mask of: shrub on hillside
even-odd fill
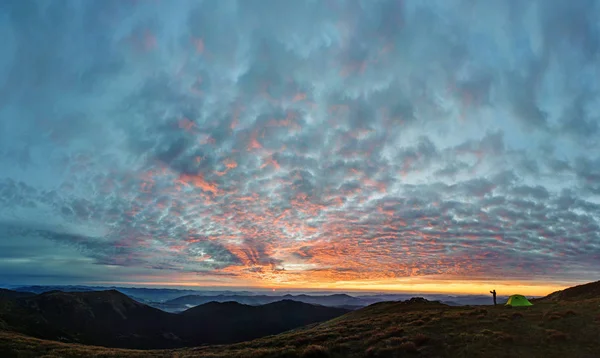
[[[349,343],[341,343],[339,344],[335,344],[331,346],[329,346],[329,353],[334,356],[346,356],[348,352],[352,350],[352,345]]]
[[[301,357],[304,358],[327,358],[331,355],[329,355],[329,351],[324,347],[319,345],[308,345],[310,346],[306,347],[302,353]]]
[[[424,345],[430,341],[430,337],[427,336],[427,335],[420,333],[419,333],[412,337],[412,342],[418,347],[420,347]]]
[[[513,320],[520,319],[524,318],[523,314],[516,312],[518,313],[513,313],[511,317]]]
[[[378,342],[385,340],[386,338],[395,337],[400,337],[404,336],[405,332],[403,328],[396,326],[389,328],[386,330],[373,335],[366,341],[367,345],[373,345]]]
[[[488,311],[485,309],[476,309],[474,310],[469,312],[470,317],[471,316],[486,315],[488,314]]]
[[[399,337],[404,335],[405,331],[403,328],[396,326],[394,327],[392,327],[383,332],[383,334],[387,337]]]
[[[561,320],[559,319],[563,318],[561,314],[557,312],[547,312],[543,315],[543,319],[550,321]]]
[[[425,324],[425,321],[424,321],[420,319],[410,322],[411,325],[417,326],[421,326]]]
[[[389,337],[385,334],[386,333],[381,332],[380,333],[374,334],[367,340],[366,339],[366,344],[369,345],[373,345]]]
[[[547,335],[547,339],[552,342],[563,342],[567,340],[568,339],[568,335],[563,332],[556,330],[546,330]]]
[[[408,340],[408,338],[406,337],[391,337],[381,342],[382,345],[384,346],[393,347],[397,347]]]
[[[334,346],[336,344],[344,344],[348,342],[351,342],[363,340],[363,335],[359,334],[352,334],[354,335],[342,336],[341,336],[334,341],[333,342]]]
[[[298,358],[299,354],[295,347],[291,346],[284,346],[279,352],[275,354],[275,357],[280,358]]]
[[[402,352],[403,353],[417,353],[418,349],[414,342],[406,341],[398,346],[394,347],[387,346],[387,347],[376,346],[370,347],[365,351],[365,356],[371,358],[390,358],[394,357],[403,356]]]
[[[514,337],[511,335],[507,333],[503,332],[495,332],[494,335],[494,337],[497,341],[502,342],[512,342],[514,341]]]
[[[396,357],[397,355],[397,348],[391,347],[377,347],[373,346],[368,348],[365,352],[365,356],[368,358],[389,358]]]
[[[413,353],[418,352],[417,346],[414,342],[410,341],[409,341],[401,344],[399,348],[402,351],[409,353]]]

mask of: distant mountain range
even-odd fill
[[[206,291],[152,288],[112,287],[94,286],[24,286],[11,288],[16,291],[40,293],[58,290],[66,292],[87,292],[114,289],[138,301],[168,312],[181,312],[191,307],[210,302],[225,302],[232,301],[249,305],[262,305],[286,299],[295,301],[332,307],[339,307],[349,309],[357,309],[377,302],[390,301],[403,301],[415,296],[415,294],[391,293],[351,294],[353,295],[328,292],[294,293],[270,293],[247,291],[220,291],[216,290]],[[492,302],[491,295],[458,295],[436,294],[417,294],[429,300],[438,301],[451,306],[472,305],[486,305]],[[498,296],[498,302],[505,302],[508,296]]]
[[[168,313],[136,301],[116,290],[80,292],[70,292],[52,291],[40,294],[1,290],[0,295],[0,328],[18,332],[39,338],[111,347],[150,349],[154,348],[170,348],[208,344],[234,343],[279,333],[302,326],[331,319],[350,311],[346,309],[328,307],[287,300],[281,301],[262,306],[250,306],[234,302],[218,303],[214,302],[195,307],[179,314]]]
[[[336,294],[323,296],[297,295],[286,294],[282,296],[254,295],[250,296],[240,295],[220,295],[212,296],[188,295],[169,300],[163,303],[153,303],[153,306],[168,311],[180,311],[192,307],[210,302],[227,302],[231,301],[249,305],[263,305],[283,300],[289,300],[332,307],[344,307],[354,309],[362,307],[380,301],[376,299],[363,299],[343,294]]]
[[[199,291],[191,290],[174,289],[154,288],[119,287],[111,286],[93,286],[71,285],[36,285],[32,286],[28,286],[10,287],[11,290],[23,292],[30,292],[38,294],[52,291],[75,292],[86,292],[97,291],[116,290],[133,298],[138,301],[143,302],[155,301],[159,302],[176,298],[184,295],[199,294]],[[207,291],[207,294],[219,294],[223,291]]]
[[[149,305],[170,312],[179,312],[192,307],[210,302],[222,302],[233,301],[249,305],[262,305],[286,299],[295,301],[332,307],[341,307],[349,309],[358,309],[378,302],[391,301],[403,301],[409,299],[415,295],[403,294],[386,294],[376,295],[354,296],[346,294],[312,295],[302,294],[296,295],[288,294],[280,296],[266,295],[242,295],[238,294],[202,295],[193,294],[195,295],[186,295],[162,302],[148,302]],[[450,296],[448,295],[419,295],[433,301],[439,301],[442,303],[453,306],[470,305],[483,305],[492,303],[491,296],[483,295]],[[498,302],[504,302],[508,297],[502,296],[498,296]]]

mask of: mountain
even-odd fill
[[[174,317],[170,314],[140,303],[115,290],[107,291],[75,292],[52,291],[38,295],[20,298],[14,301],[12,309],[0,312],[0,318],[17,331],[43,338],[113,347],[146,348],[169,348],[182,346],[182,342],[173,331],[176,324]]]
[[[169,300],[163,303],[150,303],[155,307],[169,311],[183,310],[191,307],[210,302],[229,302],[231,301],[243,304],[252,305],[262,305],[283,300],[288,300],[332,307],[349,306],[365,306],[378,300],[364,299],[343,294],[323,295],[325,296],[304,294],[296,295],[287,294],[282,296],[256,295],[218,295],[214,296],[200,295],[188,295]]]
[[[22,292],[29,292],[37,294],[53,291],[74,292],[83,292],[98,291],[92,287],[72,285],[56,286],[46,286],[34,285],[32,286],[23,286],[12,289],[15,291]]]
[[[221,304],[213,303],[199,306],[182,314],[168,313],[138,302],[115,290],[106,291],[72,292],[51,291],[40,294],[21,296],[18,292],[3,293],[8,297],[0,307],[0,327],[40,338],[112,347],[149,349],[153,348],[169,348],[220,343],[230,343],[278,333],[307,324],[323,321],[344,314],[349,310],[298,303],[281,303],[264,306],[251,306],[234,303]]]
[[[62,285],[46,286],[34,285],[32,286],[23,286],[12,289],[15,291],[26,292],[32,292],[38,294],[52,291],[75,292],[86,292],[97,291],[116,290],[133,298],[139,301],[162,301],[180,297],[187,294],[196,293],[198,291],[190,290],[154,288],[119,287],[70,285]]]
[[[572,287],[562,290],[554,292],[542,298],[535,300],[536,301],[568,301],[589,299],[600,298],[600,281],[597,281],[589,283]]]
[[[301,302],[326,306],[354,309],[367,306],[374,303],[386,301],[400,301],[410,299],[414,295],[404,294],[375,294],[355,296],[344,294],[314,295],[303,294],[267,295],[232,294],[206,295],[193,294],[179,297],[163,302],[148,302],[149,305],[170,312],[180,312],[191,307],[210,302],[225,302],[232,301],[244,304],[253,305],[262,305],[286,299]],[[439,301],[455,306],[464,305],[484,305],[492,303],[491,295],[449,295],[431,294],[423,296],[427,299]],[[498,296],[499,303],[508,297]]]
[[[290,291],[264,294],[253,291],[209,290],[199,290],[164,288],[152,288],[100,286],[66,285],[54,285],[46,286],[35,285],[10,288],[15,291],[42,293],[51,291],[76,292],[104,291],[113,289],[125,294],[135,300],[168,312],[181,312],[189,308],[212,301],[221,302],[233,301],[244,304],[255,305],[261,305],[285,299],[289,299],[297,301],[334,307],[359,308],[378,302],[387,301],[400,301],[410,299],[415,294],[397,293],[368,293],[362,292],[351,295],[345,294],[335,294],[330,291],[315,291],[291,293]],[[454,305],[482,305],[491,303],[491,295],[455,295],[427,294],[422,296],[429,300],[435,300]],[[503,297],[498,296],[498,300],[503,301]]]
[[[195,306],[211,302],[235,302],[250,305],[260,305],[269,303],[283,299],[279,296],[253,295],[252,296],[240,295],[195,295],[188,295],[169,300],[161,304],[165,307],[179,308],[182,310]]]
[[[14,304],[14,300],[21,298],[30,297],[35,295],[34,293],[26,292],[18,292],[6,289],[0,289],[0,312],[5,311],[9,311],[13,309]],[[0,314],[0,330],[4,329],[8,329],[8,324]]]
[[[367,298],[361,298],[352,296],[345,294],[336,294],[321,296],[313,296],[304,294],[298,295],[292,295],[288,294],[288,295],[283,296],[284,298],[307,303],[318,304],[328,306],[342,306],[346,305],[359,306],[365,306],[378,301]]]
[[[327,307],[289,300],[282,300],[268,304],[257,306],[246,305],[235,302],[212,302],[189,309],[180,314],[197,322],[219,322],[203,327],[199,324],[200,329],[207,329],[203,332],[202,337],[210,337],[210,342],[223,343],[230,341],[242,341],[278,333],[314,323],[328,320],[342,315],[350,311],[346,309]]]
[[[26,297],[30,297],[35,295],[35,293],[29,292],[19,292],[11,290],[5,289],[0,288],[0,300],[9,300]]]
[[[13,326],[0,329],[0,357],[79,357],[100,356],[123,357],[210,357],[215,358],[248,357],[295,358],[306,357],[396,357],[416,355],[423,357],[481,357],[532,356],[555,357],[600,357],[600,320],[598,283],[594,282],[553,293],[529,307],[481,306],[450,306],[438,301],[417,298],[401,301],[377,303],[320,323],[316,322],[277,334],[239,343],[161,350],[134,350],[97,347],[39,339],[16,332]],[[265,323],[276,325],[279,320],[302,320],[299,324],[306,323],[306,315],[322,318],[316,311],[329,308],[286,300],[262,306],[250,306],[232,302],[220,303],[214,302],[195,307],[177,315],[162,312],[170,317],[181,317],[177,324],[189,324],[180,334],[183,339],[189,339],[186,335],[196,333],[199,337],[195,344],[202,341],[201,337],[214,328],[218,332],[203,338],[206,343],[221,342],[213,336],[221,334],[248,336],[254,334],[243,331],[242,327],[266,331]],[[2,301],[11,303],[13,309],[26,301],[38,298],[35,296]],[[119,304],[112,298],[107,312],[118,311]],[[22,321],[30,321],[31,317],[21,316]],[[261,321],[251,321],[254,316],[259,316]]]
[[[600,334],[600,313],[598,309],[599,299],[586,299],[579,301],[548,302],[523,308],[509,308],[502,306],[450,306],[420,298],[414,298],[407,301],[378,303],[324,322],[306,326],[279,334],[241,343],[169,350],[140,350],[111,349],[41,340],[12,332],[0,331],[0,357],[84,357],[95,356],[137,358],[197,357],[225,358],[243,357],[297,358],[316,357],[345,358],[381,357],[386,358],[411,356],[426,357],[463,357],[484,358],[507,357],[600,357],[600,346],[597,341]],[[228,312],[228,307],[233,307],[238,314],[250,308],[234,303],[212,303],[201,309],[194,308],[185,314],[193,315],[195,320],[207,319],[204,311],[213,312],[221,310]]]

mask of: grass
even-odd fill
[[[302,354],[302,358],[325,358],[330,357],[330,354],[327,348],[324,347],[319,345],[310,345],[304,349]]]
[[[529,356],[550,358],[555,357],[600,357],[600,324],[599,315],[600,299],[590,299],[576,302],[541,302],[530,307],[508,309],[502,306],[470,307],[451,307],[434,304],[421,304],[407,305],[391,302],[376,304],[323,323],[277,335],[237,344],[170,350],[151,350],[147,351],[103,348],[41,340],[0,330],[0,357],[151,357],[274,358],[411,357],[490,357]]]

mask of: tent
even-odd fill
[[[524,306],[532,306],[532,303],[529,302],[526,297],[522,296],[524,295],[515,294],[510,296],[506,304],[504,305],[509,306],[517,307]]]

